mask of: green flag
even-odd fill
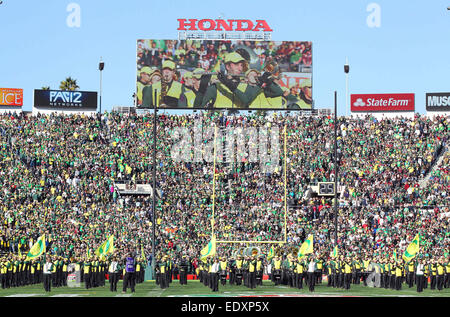
[[[405,251],[403,255],[403,259],[407,262],[411,261],[411,259],[413,259],[418,252],[419,250],[420,238],[418,233],[416,236]]]
[[[214,256],[216,253],[216,240],[215,236],[213,236],[210,242],[202,249],[200,253],[201,253],[200,260],[201,260],[204,262],[205,262],[207,257],[212,256]]]
[[[269,251],[267,255],[267,260],[269,261],[273,258],[275,254],[274,253],[274,247],[272,246]]]
[[[333,248],[332,255],[333,257],[337,257],[338,255],[338,246],[337,245]]]
[[[307,254],[313,253],[313,235],[309,235],[307,239],[305,241],[301,246],[298,255],[298,259],[300,260]]]
[[[40,237],[39,237],[37,241],[32,247],[27,255],[26,260],[30,260],[32,259],[39,258],[42,254],[46,252],[45,235],[45,234]]]
[[[95,254],[100,257],[105,257],[107,254],[115,252],[114,251],[114,235],[112,235],[95,251]]]
[[[143,260],[146,260],[146,258],[143,246],[141,243],[141,255]]]

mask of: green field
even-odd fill
[[[118,291],[114,293],[109,291],[109,284],[107,281],[104,287],[100,287],[87,290],[83,287],[75,288],[65,287],[57,288],[53,288],[49,294],[45,292],[42,284],[37,285],[0,290],[0,297],[243,297],[252,296],[273,297],[273,296],[288,297],[372,297],[450,297],[450,289],[445,289],[441,291],[426,289],[421,294],[417,293],[415,287],[410,288],[404,283],[401,291],[390,290],[375,288],[365,287],[361,285],[352,285],[350,290],[335,289],[328,287],[324,284],[316,286],[315,293],[310,293],[307,287],[301,290],[287,287],[288,286],[276,286],[270,281],[264,281],[264,285],[252,290],[242,286],[219,285],[219,292],[214,293],[207,287],[203,286],[198,280],[192,281],[188,281],[188,285],[183,286],[175,279],[168,289],[163,290],[153,281],[148,281],[137,285],[135,293],[133,293],[128,289],[126,294],[122,294],[122,281],[118,285]]]

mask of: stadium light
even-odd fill
[[[348,63],[348,58],[346,59],[346,63],[344,66],[344,71],[346,75],[346,116],[348,116],[349,104],[349,75],[350,67]]]
[[[100,78],[100,84],[99,105],[100,115],[102,111],[102,72],[104,68],[105,64],[102,60],[102,56],[99,64]]]

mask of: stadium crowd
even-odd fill
[[[152,184],[153,115],[106,113],[101,116],[22,115],[6,114],[0,116],[1,152],[0,184],[2,189],[0,204],[0,247],[3,253],[3,263],[23,260],[33,244],[44,233],[47,237],[47,252],[61,261],[71,263],[99,261],[90,255],[110,234],[115,236],[116,257],[122,259],[132,251],[139,256],[144,253],[143,265],[151,259],[153,225],[156,225],[156,261],[166,255],[173,259],[175,267],[184,255],[191,260],[190,271],[196,270],[200,250],[209,242],[213,230],[219,241],[285,241],[284,249],[300,245],[308,234],[314,234],[314,247],[318,257],[327,258],[335,244],[333,198],[317,197],[309,187],[320,182],[334,180],[334,120],[327,116],[305,116],[252,113],[226,116],[223,112],[205,112],[180,115],[160,113],[157,123],[157,187],[161,192],[156,205],[156,215],[152,215],[152,199],[148,196],[124,196],[118,192],[115,181]],[[448,226],[450,213],[447,193],[449,184],[448,151],[424,187],[422,183],[448,144],[450,125],[449,117],[430,118],[417,115],[412,119],[340,118],[338,123],[339,179],[342,190],[339,196],[338,241],[340,252],[353,257],[386,257],[403,252],[417,233],[421,235],[421,256],[427,259],[448,259],[450,239]],[[178,128],[186,128],[194,141],[196,132],[218,126],[224,133],[221,139],[227,141],[227,133],[238,128],[253,128],[278,134],[279,159],[269,171],[245,155],[231,163],[221,160],[208,161],[178,161],[173,158],[174,145],[179,141],[173,133]],[[217,255],[232,258],[241,247],[246,247],[248,243],[218,244]],[[206,138],[199,143],[184,141],[193,158],[197,152],[211,150]],[[260,244],[261,254],[267,254],[271,244]]]

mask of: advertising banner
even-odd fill
[[[448,93],[427,93],[426,96],[426,109],[427,111],[442,112],[446,111],[446,112],[450,111],[450,92]]]
[[[312,110],[312,43],[285,41],[281,42],[267,41],[219,40],[143,40],[137,40],[137,104],[139,108],[205,109],[219,108],[245,110],[272,109]]]
[[[415,94],[409,93],[405,94],[355,94],[351,95],[351,112],[382,112],[415,111]]]
[[[53,109],[80,110],[88,110],[92,111],[97,109],[97,92],[75,91],[67,91],[45,90],[34,90],[34,107],[37,108]]]
[[[22,107],[23,105],[23,89],[2,88],[0,88],[0,106],[13,106]]]

